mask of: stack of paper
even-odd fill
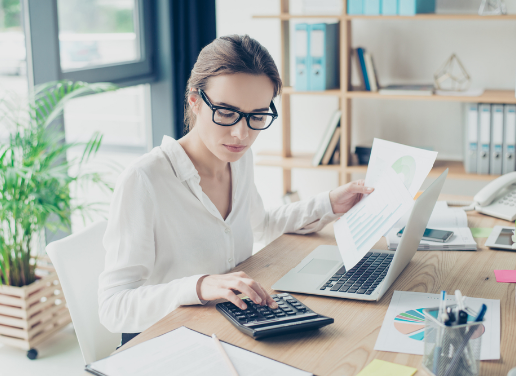
[[[477,250],[477,245],[468,226],[467,220],[467,216],[464,210],[457,208],[449,208],[445,201],[438,201],[435,207],[428,223],[427,228],[449,231],[453,231],[454,235],[446,243],[422,240],[417,250]],[[394,251],[398,247],[401,237],[396,236],[400,229],[406,226],[410,211],[401,218],[387,234],[386,237],[389,249]]]

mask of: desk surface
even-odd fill
[[[485,239],[476,239],[480,249],[476,252],[460,251],[418,251],[410,263],[379,302],[367,302],[297,294],[293,295],[318,313],[335,318],[335,323],[319,330],[287,335],[256,341],[238,331],[215,309],[215,301],[205,306],[190,306],[180,307],[124,346],[122,350],[167,332],[183,325],[209,335],[215,332],[220,339],[318,375],[329,375],[348,376],[355,375],[374,359],[380,359],[418,368],[416,375],[428,375],[421,367],[421,356],[377,351],[373,349],[394,290],[437,293],[443,289],[450,292],[460,289],[466,296],[501,300],[501,359],[497,361],[481,361],[481,375],[506,376],[511,367],[516,367],[516,321],[515,284],[497,283],[492,270],[499,269],[516,269],[516,252],[493,250],[484,247]],[[336,245],[333,226],[329,225],[319,233],[307,235],[284,235],[244,262],[236,267],[234,271],[243,271],[259,282],[272,294],[271,286],[319,245],[326,244]],[[511,225],[507,222],[473,212],[468,215],[469,227],[492,227],[496,225]],[[387,249],[385,239],[383,238],[374,248]]]

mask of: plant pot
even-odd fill
[[[70,323],[71,319],[55,270],[47,257],[40,257],[36,269],[37,280],[31,284],[24,287],[0,286],[0,343],[28,350],[27,356],[31,359],[37,358],[37,351],[33,348]]]

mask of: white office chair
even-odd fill
[[[79,232],[47,245],[46,250],[57,272],[81,349],[85,364],[104,358],[111,354],[120,343],[121,334],[109,332],[100,322],[98,312],[98,278],[104,267],[105,252],[102,241],[107,225],[107,221],[99,221]]]

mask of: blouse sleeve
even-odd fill
[[[266,210],[260,195],[257,190],[253,180],[252,186],[250,194],[251,198],[250,203],[251,221],[255,242],[262,242],[268,244],[284,233],[306,234],[319,231],[329,223],[341,216],[341,214],[334,214],[331,205],[329,197],[329,191],[321,193],[309,199],[281,206],[277,208]],[[251,165],[247,168],[253,169],[251,157]]]
[[[103,243],[106,251],[105,268],[99,279],[99,315],[101,323],[112,333],[137,333],[146,329],[181,305],[202,304],[197,295],[196,289],[197,281],[203,275],[197,275],[174,280],[164,284],[143,286],[153,271],[155,259],[154,223],[156,205],[151,194],[138,170],[133,169],[123,172],[116,185],[110,209],[108,224]]]

